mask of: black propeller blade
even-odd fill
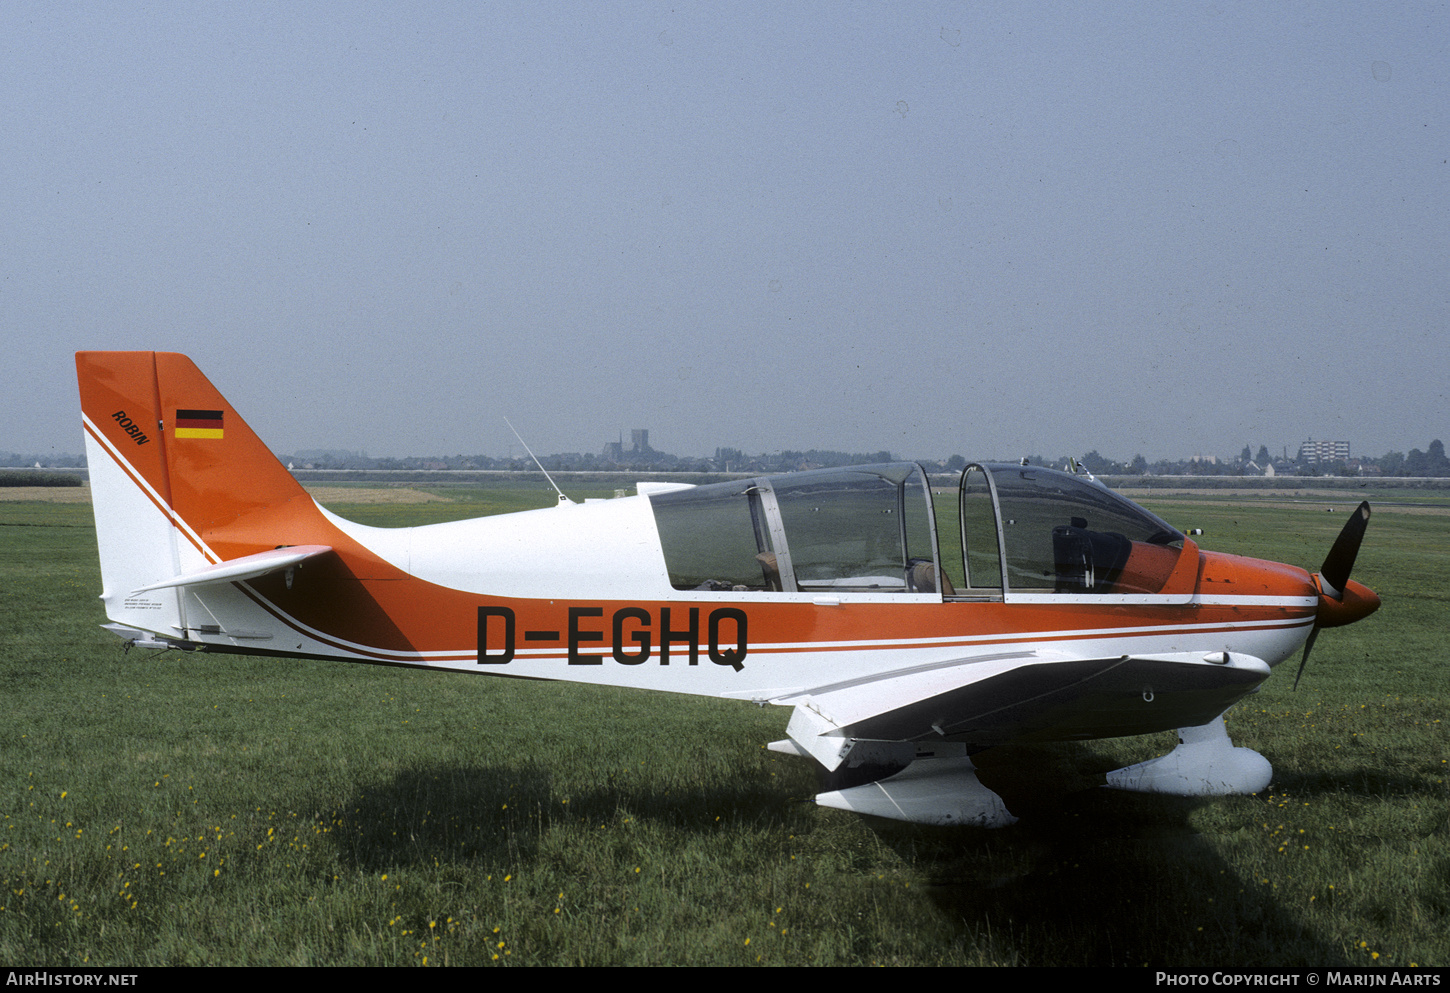
[[[1329,596],[1341,601],[1361,543],[1364,536],[1371,513],[1368,501],[1361,503],[1340,532],[1321,566],[1319,573],[1321,596]],[[1296,691],[1320,628],[1318,617],[1306,641],[1303,654],[1293,687]]]
[[[1329,552],[1321,567],[1320,577],[1332,587],[1331,595],[1341,598],[1347,583],[1370,518],[1370,506],[1368,502],[1362,502],[1345,525]]]
[[[1312,628],[1310,635],[1306,641],[1300,665],[1297,672],[1293,690],[1297,691],[1298,686],[1308,660],[1311,651],[1318,634],[1319,628],[1317,624]]]

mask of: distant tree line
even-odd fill
[[[1271,470],[1278,475],[1339,476],[1442,477],[1450,476],[1450,460],[1445,455],[1443,443],[1438,439],[1431,442],[1426,453],[1414,448],[1408,455],[1393,451],[1377,458],[1354,458],[1343,461],[1308,463],[1289,458],[1274,459],[1264,444],[1251,454],[1251,446],[1245,445],[1236,459],[1199,458],[1175,461],[1161,460],[1150,463],[1140,454],[1127,462],[1109,460],[1093,450],[1080,458],[1082,466],[1096,475],[1199,475],[1212,476],[1265,475]],[[1033,458],[1034,463],[1054,464],[1048,461]],[[1055,464],[1063,464],[1067,461],[1061,457]]]
[[[1377,458],[1357,458],[1342,462],[1304,464],[1289,458],[1273,459],[1264,444],[1254,452],[1245,444],[1237,459],[1202,458],[1148,461],[1140,452],[1125,462],[1111,459],[1094,450],[1076,459],[1082,467],[1095,475],[1262,475],[1271,469],[1278,475],[1450,477],[1450,463],[1441,440],[1435,439],[1425,452],[1414,448],[1407,454],[1393,451]],[[558,453],[539,457],[546,470],[571,471],[719,472],[770,473],[895,461],[903,458],[885,450],[865,453],[815,449],[749,454],[738,448],[720,447],[709,457],[678,456],[657,450],[626,451],[614,458],[594,453]],[[284,464],[300,469],[457,470],[497,470],[532,471],[537,467],[529,456],[500,458],[482,455],[416,456],[401,458],[375,458],[353,451],[309,450],[279,457]],[[0,451],[0,467],[84,468],[85,456],[20,454]],[[914,459],[932,473],[959,472],[968,462],[959,454],[943,459]],[[1069,464],[1069,455],[1050,458],[1032,454],[1026,462],[1060,468]],[[979,461],[1020,461],[1019,456],[997,457]]]
[[[0,451],[0,467],[82,468],[87,465],[84,455],[19,453]]]
[[[1402,476],[1424,476],[1441,477],[1450,476],[1450,460],[1446,456],[1443,443],[1438,439],[1431,442],[1427,452],[1422,452],[1418,449],[1413,449],[1406,455],[1396,452],[1390,452],[1378,460],[1381,475]]]
[[[748,455],[739,449],[719,448],[713,458],[681,456],[655,450],[637,452],[627,451],[614,458],[595,453],[558,453],[539,456],[539,461],[547,471],[574,471],[715,472],[770,473],[815,468],[895,461],[890,451],[860,453],[820,450],[789,450],[768,454]],[[531,457],[496,458],[482,455],[422,456],[399,458],[373,458],[357,453],[309,452],[307,457],[281,455],[280,460],[295,469],[461,470],[535,471],[537,466]]]
[[[0,487],[31,487],[35,486],[56,487],[80,487],[84,481],[80,474],[48,472],[34,469],[0,469]]]

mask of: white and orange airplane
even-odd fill
[[[818,804],[909,821],[996,826],[1014,820],[999,797],[976,779],[971,754],[1016,741],[1079,740],[1179,730],[1180,745],[1166,756],[1108,774],[1108,784],[1123,789],[1191,795],[1259,792],[1272,778],[1268,760],[1229,741],[1221,715],[1303,645],[1304,661],[1320,628],[1352,623],[1378,608],[1377,595],[1348,577],[1370,514],[1367,503],[1357,508],[1316,575],[1297,567],[1200,550],[1190,537],[1087,477],[1017,464],[971,464],[957,480],[954,510],[942,514],[921,466],[897,463],[784,474],[703,485],[640,483],[638,495],[489,517],[408,528],[379,528],[348,522],[315,503],[187,357],[161,352],[82,352],[77,364],[109,631],[141,647],[326,659],[703,694],[792,707],[786,739],[769,747],[816,761],[828,778]]]

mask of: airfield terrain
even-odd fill
[[[11,712],[0,733],[0,779],[8,799],[0,825],[0,960],[12,965],[327,964],[979,964],[1195,967],[1450,964],[1450,757],[1444,639],[1450,610],[1450,499],[1441,491],[1280,494],[1146,490],[1134,498],[1179,527],[1202,527],[1201,546],[1317,568],[1355,503],[1368,497],[1375,511],[1353,575],[1383,597],[1383,609],[1365,622],[1321,634],[1299,692],[1291,692],[1296,657],[1226,717],[1231,736],[1271,759],[1275,779],[1265,795],[1199,800],[1118,793],[1099,788],[1104,771],[1168,751],[1174,736],[999,749],[979,756],[984,776],[1022,820],[1004,830],[942,829],[875,821],[811,805],[817,783],[807,763],[764,750],[783,735],[789,711],[730,701],[335,663],[130,651],[105,631],[87,489],[0,489],[0,678]],[[309,487],[331,510],[369,525],[407,525],[553,504],[546,488],[428,485]]]
[[[1322,509],[1329,513],[1342,508],[1346,513],[1366,497],[1363,489],[1278,490],[1222,488],[1208,489],[1184,486],[1164,488],[1114,487],[1115,491],[1135,501],[1169,505],[1197,505],[1206,502],[1232,502],[1235,506],[1258,507],[1299,506]],[[403,484],[354,485],[321,483],[303,483],[304,489],[325,505],[355,505],[471,502],[469,494],[475,487],[441,487],[431,490]],[[1413,492],[1400,492],[1374,500],[1376,512],[1450,515],[1450,499],[1443,497],[1450,489],[1441,488],[1431,493],[1422,503]],[[90,503],[89,484],[76,487],[25,486],[0,489],[0,502],[39,502]],[[949,499],[954,491],[953,487],[933,487],[936,493]]]

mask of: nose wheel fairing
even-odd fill
[[[1266,789],[1272,778],[1272,768],[1268,760],[1252,749],[1232,746],[1221,715],[1205,725],[1180,729],[1180,744],[1167,755],[1107,773],[1107,784],[1112,788],[1130,791],[1190,796],[1243,795],[1258,793]]]

